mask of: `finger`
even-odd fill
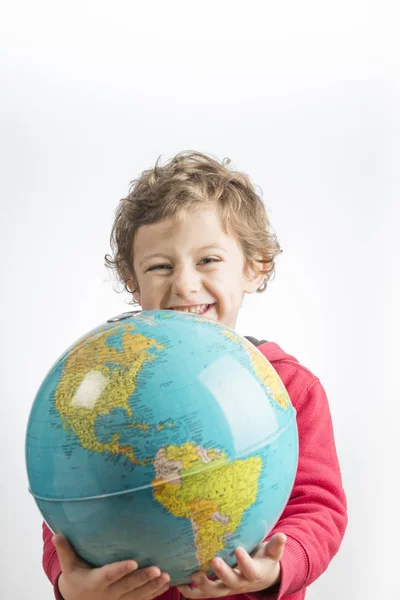
[[[56,535],[52,537],[52,542],[56,550],[62,572],[65,573],[72,571],[76,565],[78,561],[78,559],[71,546],[67,539],[61,535]]]
[[[165,584],[161,587],[155,588],[153,592],[151,592],[151,594],[146,596],[146,600],[152,600],[157,597],[163,594],[169,590],[170,588],[171,587],[167,584]],[[136,600],[136,597],[133,599],[131,600]]]
[[[184,585],[180,586],[176,586],[178,590],[184,598],[188,598],[196,600],[204,598],[206,598],[206,596],[200,589],[196,587],[192,587],[188,585]]]
[[[235,594],[235,593],[221,583],[221,585],[216,585],[216,587],[211,590],[205,591],[200,587],[180,586],[177,588],[185,598],[189,598],[195,600],[201,600],[215,597],[214,598],[226,596]]]
[[[156,597],[162,594],[169,589],[169,585],[168,585],[170,578],[167,573],[161,573],[161,575],[139,587],[124,594],[120,596],[120,600],[132,600],[134,597],[134,600],[151,600]]]
[[[143,568],[129,574],[115,582],[112,588],[118,597],[143,587],[150,582],[157,579],[161,576],[160,568],[153,566],[147,568]],[[164,585],[167,581],[163,581]]]
[[[236,557],[238,566],[244,578],[250,581],[257,581],[261,576],[260,568],[257,562],[248,554],[244,548],[238,547],[235,552]]]
[[[193,575],[193,580],[197,587],[185,586],[181,586],[182,594],[187,597],[196,599],[201,598],[219,597],[229,595],[231,591],[221,580],[211,581],[203,572],[198,572]]]
[[[137,562],[133,560],[129,560],[125,561],[121,561],[108,564],[98,569],[97,570],[96,576],[100,582],[104,584],[108,587],[112,586],[130,573],[138,568]]]
[[[242,579],[225,561],[220,558],[216,558],[211,561],[210,565],[219,579],[224,584],[229,588],[234,589],[238,587],[242,581]]]
[[[267,553],[273,560],[278,561],[281,559],[284,549],[285,544],[287,539],[285,534],[281,533],[276,533],[278,534],[274,534],[268,542],[266,548]]]

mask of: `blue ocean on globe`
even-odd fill
[[[298,456],[298,438],[295,412],[285,388],[273,367],[255,346],[232,330],[195,314],[172,311],[144,311],[138,314],[127,313],[106,322],[84,336],[69,348],[56,362],[44,380],[33,403],[26,434],[26,461],[30,490],[45,521],[53,532],[65,535],[82,558],[94,566],[126,559],[136,559],[140,567],[156,565],[169,574],[173,585],[191,581],[191,574],[200,569],[209,572],[210,559],[220,556],[231,565],[235,564],[234,548],[241,545],[250,553],[276,524],[290,496],[296,472]]]

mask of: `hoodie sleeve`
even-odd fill
[[[274,365],[286,387],[296,410],[299,438],[299,458],[297,474],[291,496],[281,517],[274,529],[269,534],[267,540],[276,532],[286,533],[287,541],[281,561],[281,580],[279,586],[254,594],[247,594],[250,599],[271,598],[279,600],[307,587],[323,573],[338,550],[347,525],[347,507],[335,445],[332,422],[326,394],[319,380],[297,362],[284,361]]]
[[[50,530],[45,523],[42,524],[43,544],[43,555],[42,562],[43,568],[48,578],[53,585],[55,600],[63,600],[58,588],[58,579],[61,573],[61,569],[55,548],[52,542],[53,533]]]

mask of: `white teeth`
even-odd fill
[[[203,304],[201,305],[194,306],[188,307],[178,307],[174,308],[174,310],[182,312],[188,312],[192,314],[200,314],[204,312],[210,306],[207,304]]]

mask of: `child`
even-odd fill
[[[181,153],[167,164],[144,172],[121,202],[117,211],[111,238],[115,258],[105,257],[108,265],[114,267],[133,298],[143,309],[170,309],[194,312],[234,329],[244,294],[264,291],[274,271],[274,260],[281,249],[271,228],[262,202],[255,192],[247,176],[229,169],[226,160],[222,163],[200,153]],[[169,575],[161,572],[157,565],[141,570],[132,559],[93,570],[76,556],[65,538],[55,536],[43,525],[44,549],[43,566],[54,587],[56,597],[70,600],[149,600],[163,594],[162,600],[179,600],[180,594],[190,598],[236,596],[236,600],[263,598],[302,600],[306,589],[324,571],[339,548],[347,523],[346,504],[336,452],[329,408],[324,390],[318,379],[276,344],[250,338],[272,364],[284,383],[297,413],[299,437],[299,464],[293,491],[281,518],[274,529],[251,557],[241,547],[236,551],[237,567],[233,569],[220,559],[214,559],[212,566],[219,579],[210,580],[202,573],[193,574],[194,586],[168,587]]]

